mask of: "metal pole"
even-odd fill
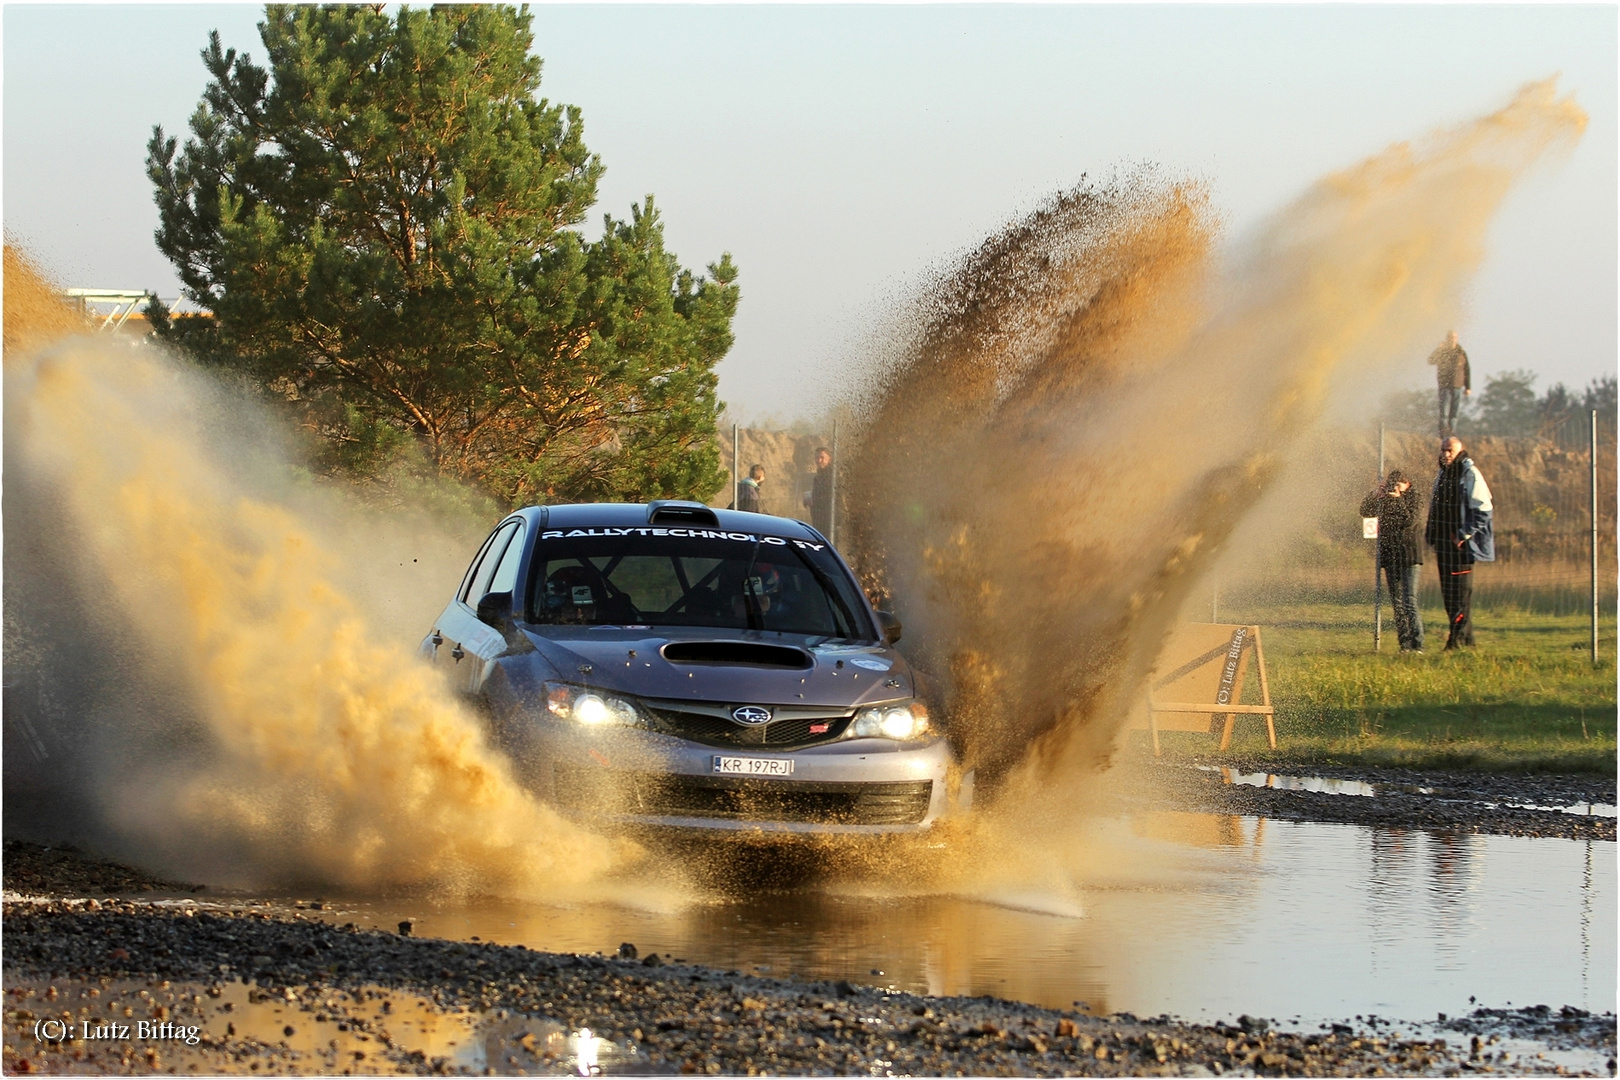
[[[740,487],[739,439],[739,424],[733,423],[733,441],[732,486],[733,490],[732,509],[739,509]]]
[[[1597,588],[1597,546],[1598,536],[1597,513],[1597,410],[1592,410],[1590,418],[1590,548],[1591,654],[1594,665],[1598,662],[1598,611]]]
[[[1374,649],[1375,653],[1381,650],[1381,584],[1379,550],[1381,542],[1381,537],[1374,541],[1373,551],[1375,594],[1375,610]],[[1381,485],[1385,476],[1385,426],[1381,421],[1379,431],[1379,453],[1378,480]]]
[[[836,547],[837,541],[837,510],[838,506],[837,491],[837,477],[839,465],[838,446],[838,420],[834,417],[832,431],[832,464],[831,475],[829,479],[830,489],[829,530],[828,540]]]

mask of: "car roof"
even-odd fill
[[[546,529],[598,526],[621,527],[647,526],[649,522],[651,504],[605,503],[587,503],[526,507],[516,513]],[[782,517],[710,507],[716,518],[718,528],[728,531],[762,532],[787,538],[826,542],[825,538],[804,522]],[[660,525],[702,526],[690,520],[660,522]],[[703,504],[679,502],[667,505],[695,508]]]

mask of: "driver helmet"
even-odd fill
[[[755,596],[776,596],[780,594],[782,585],[780,573],[774,565],[766,563],[755,563],[747,583],[748,588]]]

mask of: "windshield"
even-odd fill
[[[757,534],[697,528],[595,528],[545,531],[538,543],[528,589],[527,614],[531,623],[560,624],[689,626],[759,630],[863,640],[876,639],[850,575],[824,543]]]

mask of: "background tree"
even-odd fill
[[[1478,433],[1502,436],[1530,436],[1538,433],[1540,416],[1534,386],[1537,376],[1529,370],[1515,370],[1498,373],[1489,377],[1477,403],[1477,428]]]
[[[1617,381],[1614,376],[1602,376],[1577,393],[1556,382],[1538,398],[1534,390],[1537,374],[1527,370],[1514,370],[1491,376],[1477,398],[1466,399],[1458,424],[1461,434],[1543,438],[1567,447],[1585,447],[1589,441],[1590,411],[1597,410],[1601,438],[1612,439],[1616,424]],[[1394,391],[1384,397],[1378,417],[1394,430],[1433,432],[1437,421],[1436,395],[1432,389]]]
[[[1387,394],[1381,402],[1377,418],[1393,430],[1427,433],[1436,433],[1438,420],[1437,395],[1433,388],[1418,390],[1413,389],[1393,391]],[[1458,418],[1464,419],[1465,413]]]
[[[436,469],[477,483],[505,501],[706,497],[723,483],[714,436],[719,407],[714,366],[727,352],[739,293],[729,255],[696,277],[664,249],[662,227],[651,195],[626,222],[607,217],[602,239],[589,243],[575,229],[594,202],[603,166],[584,146],[580,110],[536,98],[541,73],[526,9],[447,5],[430,9],[270,6],[259,28],[269,64],[260,68],[212,35],[202,57],[211,76],[183,147],[155,127],[146,162],[160,212],[158,246],[178,268],[188,297],[213,312],[208,320],[156,324],[207,361],[243,368],[295,409],[328,446],[330,461],[359,471],[374,470],[414,442]]]

